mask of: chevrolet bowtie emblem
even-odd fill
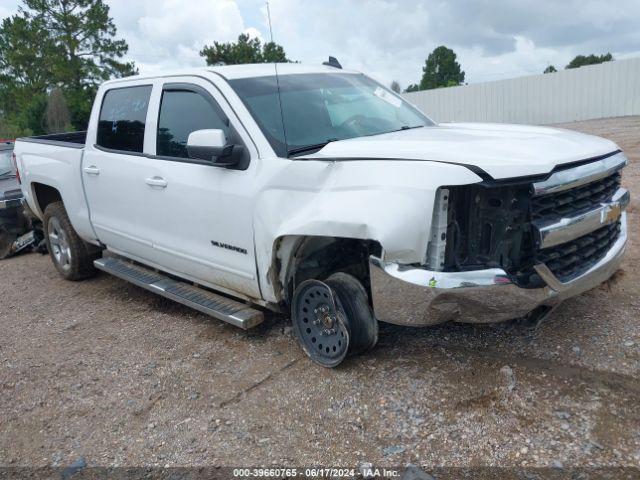
[[[622,212],[622,208],[620,204],[616,203],[610,205],[606,208],[602,210],[601,219],[601,224],[608,224],[616,222],[620,217]]]

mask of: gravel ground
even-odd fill
[[[273,318],[249,334],[106,275],[80,283],[63,282],[47,257],[33,254],[0,262],[0,332],[0,466],[67,466],[82,456],[89,466],[310,465],[356,466],[368,461],[377,465],[472,466],[640,466],[640,298],[639,204],[640,190],[640,116],[569,124],[562,127],[603,135],[616,141],[631,158],[623,182],[635,195],[629,210],[631,241],[623,269],[609,283],[565,303],[537,328],[519,321],[490,326],[447,325],[422,330],[382,325],[379,346],[366,356],[349,359],[340,369],[328,370],[315,366],[301,354],[285,319]]]

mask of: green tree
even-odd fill
[[[45,123],[47,133],[61,133],[69,130],[71,123],[70,113],[68,109],[66,101],[62,92],[59,88],[54,88],[49,95],[45,115]]]
[[[37,105],[40,109],[39,125],[32,124],[36,118],[30,118],[31,125],[20,125],[35,132],[42,130],[48,94],[52,88],[57,87],[62,91],[71,114],[71,121],[74,127],[80,129],[86,128],[94,95],[100,83],[110,78],[126,76],[137,72],[133,63],[120,61],[129,49],[125,41],[116,39],[116,27],[103,0],[24,0],[18,14],[4,21],[0,30],[0,63],[0,74],[8,85],[7,92],[19,87],[23,92],[31,91],[35,105],[24,104],[25,99],[18,97],[14,109],[35,112]],[[14,98],[10,94],[0,94],[0,108],[8,118],[12,116],[10,103]],[[9,60],[3,61],[9,55],[13,57]]]
[[[286,54],[283,47],[279,45],[274,42],[268,42],[264,44],[262,51],[262,61],[265,63],[286,63],[291,62],[286,58]]]
[[[565,68],[568,69],[578,68],[583,66],[590,65],[598,64],[614,60],[614,59],[611,53],[608,53],[603,55],[596,55],[592,54],[587,56],[581,55],[576,56]]]
[[[400,82],[395,81],[392,81],[390,85],[390,89],[394,92],[399,94],[401,91],[401,87],[399,83]]]
[[[77,128],[85,128],[90,114],[93,98],[99,84],[111,78],[127,76],[137,73],[133,63],[119,61],[128,51],[128,44],[123,39],[115,39],[116,29],[113,19],[109,15],[109,6],[102,0],[24,0],[27,8],[20,10],[25,16],[43,22],[49,35],[61,54],[54,66],[54,76],[57,84],[61,85],[71,112],[73,125]]]
[[[217,42],[210,46],[205,46],[200,52],[200,56],[205,58],[207,65],[216,65],[221,64],[228,65],[254,63],[285,63],[290,61],[287,58],[283,47],[273,42],[268,42],[263,45],[261,41],[257,38],[251,38],[246,34],[241,34],[236,42],[221,43]]]
[[[411,84],[405,89],[405,93],[415,92],[420,91],[420,86],[417,84]]]
[[[553,73],[557,72],[557,69],[552,65],[548,65],[543,72],[545,74]]]
[[[461,70],[461,66],[457,61],[457,57],[454,51],[444,46],[439,46],[430,53],[423,68],[423,75],[419,87],[422,90],[459,85],[463,83],[465,79],[465,72]]]
[[[15,136],[43,133],[43,116],[46,105],[46,91],[51,82],[53,67],[53,60],[58,52],[54,45],[47,36],[41,36],[45,26],[40,20],[31,20],[17,15],[4,19],[0,27],[0,116],[3,120],[5,130]]]

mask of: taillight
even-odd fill
[[[12,153],[12,160],[14,168],[16,173],[16,177],[18,181],[19,184],[21,184],[20,171],[19,173],[17,162],[17,158],[15,153]]]

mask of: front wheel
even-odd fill
[[[294,292],[291,313],[294,331],[303,350],[315,363],[328,368],[335,367],[341,363],[348,354],[359,354],[371,348],[376,344],[378,336],[378,326],[369,306],[366,291],[355,277],[344,273],[336,273],[323,282],[316,280],[308,280],[300,284]]]
[[[49,253],[54,265],[62,277],[68,280],[77,281],[93,276],[97,271],[92,263],[99,256],[99,252],[93,247],[85,243],[74,230],[62,202],[56,202],[47,206],[44,213],[44,220],[45,240]]]
[[[371,349],[377,344],[378,338],[378,323],[369,304],[367,292],[359,280],[347,273],[339,272],[329,276],[326,282],[338,297],[348,319],[351,330],[351,340],[349,349],[349,353],[355,355],[363,353]]]

